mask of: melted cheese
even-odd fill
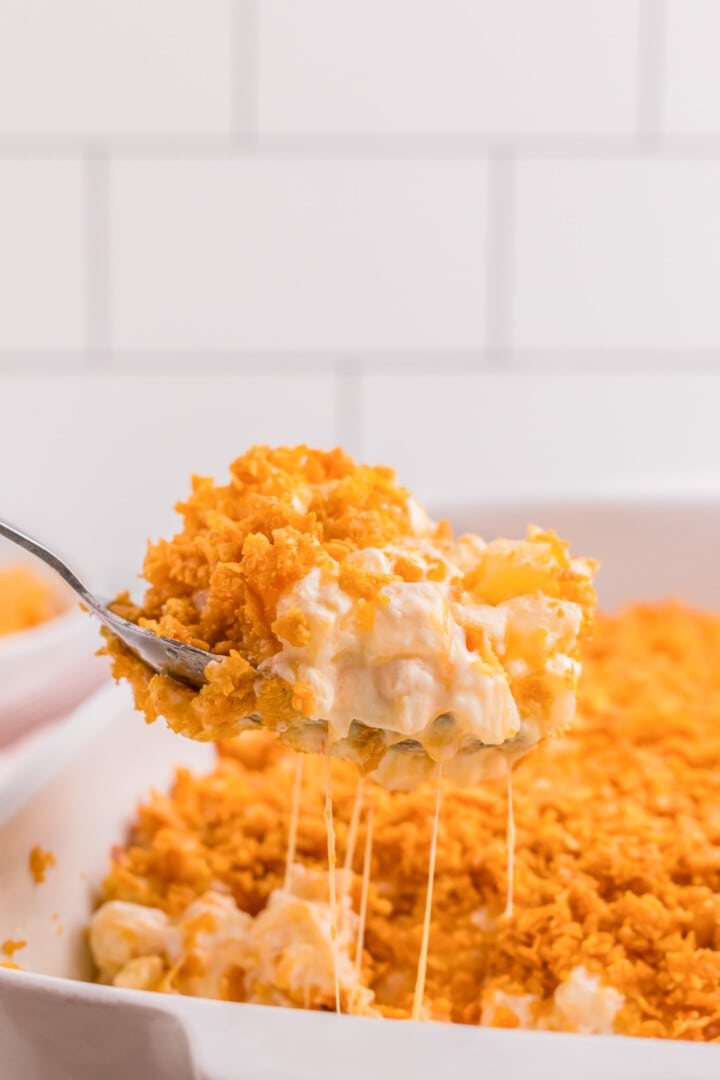
[[[143,956],[176,954],[181,943],[167,915],[158,909],[118,900],[106,903],[100,907],[91,920],[89,941],[93,955],[105,981],[112,981],[132,960]]]
[[[272,894],[266,908],[255,918],[253,927],[254,963],[249,978],[251,995],[249,1000],[267,1004],[322,1005],[339,1011],[341,993],[348,1001],[355,988],[354,969],[350,958],[355,920],[349,908],[343,912],[342,927],[338,933],[336,909],[334,913],[327,899],[327,874],[304,872],[302,866],[296,866],[293,876],[293,892],[278,890]]]
[[[374,820],[374,800],[371,799],[368,810],[366,830],[366,837],[363,860],[363,869],[361,897],[358,928],[356,942],[355,965],[356,977],[359,983],[361,972],[367,914],[372,852]]]
[[[507,1027],[507,1013],[513,1017],[516,1027],[571,1032],[581,1034],[613,1034],[615,1030],[615,1019],[625,1001],[624,996],[612,987],[602,985],[599,978],[580,966],[572,971],[567,979],[557,987],[549,1004],[543,1003],[534,995],[509,993],[497,988],[490,991],[483,1002],[481,1014],[481,1024],[492,1027],[500,1021]]]
[[[434,764],[442,761],[446,778],[468,786],[505,771],[504,753],[519,757],[549,733],[564,730],[573,720],[579,666],[575,658],[584,618],[583,604],[547,594],[559,587],[549,571],[532,561],[540,559],[535,541],[485,543],[478,537],[467,537],[441,547],[429,539],[414,539],[382,549],[368,548],[352,552],[345,563],[315,567],[285,590],[278,600],[276,628],[281,650],[260,664],[256,693],[269,677],[303,689],[297,703],[305,718],[291,722],[284,742],[310,751],[329,742],[335,755],[354,758],[365,768],[368,735],[379,736],[372,748],[374,778],[389,788],[408,789],[432,777]],[[353,595],[343,577],[351,566],[371,576],[370,595]],[[419,580],[394,580],[393,567],[403,558],[417,568]],[[570,560],[568,573],[588,582],[593,569],[581,560]],[[436,578],[430,576],[432,566],[442,567]]]
[[[337,1007],[338,995],[353,1012],[372,1013],[372,992],[360,985],[354,962],[354,948],[359,931],[343,870],[337,873],[344,897],[337,903],[343,917],[335,916],[336,934],[333,938],[333,918],[327,892],[328,876],[296,864],[291,875],[291,888],[273,891],[265,908],[254,918],[238,909],[231,896],[211,891],[191,903],[178,919],[172,920],[161,910],[123,901],[108,901],[94,913],[90,926],[90,946],[102,981],[125,987],[162,990],[219,999],[231,996],[250,1002],[301,1007]]]
[[[348,830],[346,851],[343,866],[346,871],[351,871],[353,864],[358,831],[364,796],[364,779],[361,775],[358,780],[355,798]]]
[[[330,763],[330,754],[329,746],[326,755],[326,772],[324,818],[327,836],[328,862],[328,880],[330,911],[330,933],[332,946],[336,1012],[341,1013],[341,1007],[338,955],[338,910],[336,880],[336,841],[333,814]]]
[[[315,568],[286,593],[278,604],[279,622],[293,610],[302,611],[309,629],[309,641],[302,646],[283,641],[282,650],[261,668],[263,674],[276,674],[291,684],[304,683],[312,689],[314,702],[313,718],[326,721],[332,742],[348,737],[353,720],[404,737],[430,742],[431,726],[437,716],[452,715],[457,742],[468,736],[493,746],[517,735],[521,721],[505,673],[468,650],[464,630],[448,594],[447,586],[439,582],[392,582],[380,589],[369,624],[363,606],[342,590],[334,577]]]
[[[426,976],[433,894],[441,797],[441,771],[439,766],[437,770],[435,808],[431,840],[428,874],[428,883],[426,897],[420,953],[413,999],[412,1014],[412,1019],[417,1020],[421,1018],[422,1006]]]
[[[516,994],[508,993],[500,989],[494,989],[489,992],[483,1001],[480,1021],[483,1026],[496,1026],[498,1019],[509,1012],[516,1022],[516,1027],[532,1029],[537,1027],[534,1016],[534,1012],[538,1002],[538,998],[529,994]]]
[[[580,966],[572,971],[567,981],[558,986],[554,994],[554,1015],[552,1019],[553,1025],[565,1030],[587,1034],[612,1034],[615,1029],[615,1017],[624,1004],[624,996],[612,987],[602,986],[599,977],[588,972],[584,967]]]
[[[292,800],[288,834],[288,844],[286,856],[285,873],[284,881],[286,890],[290,887],[292,872],[295,861],[297,837],[303,769],[303,755],[299,754],[296,757]]]
[[[516,834],[513,805],[512,770],[512,763],[508,760],[507,767],[507,830],[506,834],[507,856],[507,892],[504,916],[509,919],[513,913],[514,887],[514,874],[516,839]]]

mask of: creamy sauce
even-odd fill
[[[615,1019],[626,1001],[623,995],[613,987],[602,985],[598,976],[590,973],[582,965],[571,971],[567,979],[558,986],[549,1002],[543,1003],[536,995],[508,993],[498,988],[491,989],[483,1002],[481,1013],[481,1025],[492,1026],[498,1010],[508,1010],[516,1017],[519,1028],[575,1032],[579,1034],[615,1034]]]
[[[312,719],[326,720],[332,741],[346,738],[354,721],[422,742],[431,736],[434,718],[450,714],[454,720],[454,741],[470,737],[495,746],[517,735],[521,720],[505,673],[499,664],[493,667],[467,648],[463,619],[466,612],[450,599],[448,586],[438,581],[395,582],[382,586],[369,624],[359,603],[345,593],[331,574],[315,569],[288,590],[277,606],[279,618],[301,610],[309,628],[309,641],[301,646],[282,641],[282,650],[261,668],[262,675],[279,675],[292,685],[301,682],[311,687],[315,704]],[[503,613],[489,607],[484,615],[488,624],[504,626]],[[357,555],[377,554],[388,565],[383,554],[369,550]],[[472,613],[476,622],[484,616],[477,608]]]
[[[372,1013],[373,992],[359,984],[355,974],[354,952],[359,924],[348,895],[340,903],[340,927],[336,941],[332,942],[327,873],[296,864],[292,871],[292,890],[276,889],[256,917],[238,909],[232,896],[212,890],[197,898],[174,920],[159,909],[125,901],[109,901],[96,911],[90,922],[90,947],[104,984],[221,999],[226,996],[228,978],[243,974],[243,1000],[255,1003],[326,1009],[336,1002],[336,976],[347,1004],[357,1013]],[[338,883],[342,888],[344,871],[338,870]]]
[[[480,1022],[482,1026],[493,1026],[496,1014],[500,1010],[509,1010],[515,1017],[520,1028],[532,1029],[537,1026],[533,1012],[539,1003],[539,999],[535,995],[523,994],[512,994],[499,989],[492,989],[485,998],[482,1005]]]
[[[381,578],[369,600],[344,589],[341,566],[315,567],[284,591],[277,603],[279,651],[258,666],[257,693],[269,676],[303,690],[295,706],[303,712],[294,722],[291,745],[302,745],[304,737],[334,743],[336,755],[361,761],[368,728],[384,747],[372,776],[385,786],[408,788],[432,777],[434,763],[442,762],[447,780],[472,785],[505,765],[494,758],[525,752],[547,734],[563,730],[573,719],[579,665],[575,659],[583,620],[583,605],[544,593],[559,586],[543,561],[542,548],[529,541],[484,543],[479,537],[465,537],[441,548],[430,539],[416,538],[384,549],[368,548],[352,552],[344,565]],[[390,580],[397,559],[409,561],[422,576],[420,580]],[[471,576],[478,565],[495,567],[478,592]],[[570,560],[571,572],[589,581],[593,568],[582,560]],[[283,637],[283,627],[302,627],[303,633]],[[428,575],[437,565],[444,568],[439,579]],[[407,760],[407,745],[415,748],[414,760]]]
[[[587,971],[583,965],[572,970],[568,979],[557,987],[554,994],[554,1023],[561,1028],[583,1034],[612,1034],[615,1029],[615,1018],[625,1002],[624,996],[612,987],[602,985],[598,976]]]
[[[414,993],[412,1011],[412,1020],[420,1020],[426,976],[432,903],[434,883],[441,796],[441,767],[437,766],[435,807],[430,850],[428,880],[421,946]]]

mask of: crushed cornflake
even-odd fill
[[[35,846],[31,851],[29,857],[29,869],[34,879],[37,884],[44,883],[47,869],[57,865],[57,860],[53,854],[39,846]]]
[[[27,946],[27,942],[23,940],[6,939],[0,946],[0,952],[11,960],[14,954]]]
[[[443,790],[425,1003],[436,1020],[595,1031],[606,1029],[641,1036],[720,1042],[720,617],[669,604],[633,607],[618,617],[598,617],[592,642],[586,643],[577,724],[563,739],[545,743],[514,769],[514,801],[517,832],[514,910],[503,917],[507,888],[506,791],[504,782],[490,781],[470,790]],[[216,771],[204,777],[180,770],[170,796],[155,794],[141,810],[128,845],[115,850],[103,896],[159,908],[174,918],[211,889],[227,891],[241,910],[256,915],[283,881],[293,758],[274,742],[259,734],[222,744]],[[383,1016],[406,1018],[410,1012],[422,926],[434,791],[427,785],[409,793],[391,793],[372,784],[375,824],[362,980]],[[312,758],[306,761],[297,842],[297,859],[310,869],[326,868],[323,763]],[[343,859],[357,783],[356,769],[335,761],[331,774],[339,861]],[[351,897],[357,911],[365,825],[363,817],[357,841]],[[172,975],[176,992],[191,992],[197,959]],[[383,527],[396,527],[392,514]]]

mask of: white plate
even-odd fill
[[[212,760],[211,748],[176,737],[158,724],[147,728],[122,689],[110,687],[100,692],[74,716],[63,738],[25,761],[24,774],[0,792],[0,937],[23,937],[30,943],[16,956],[27,972],[0,971],[0,1077],[17,1080],[142,1080],[246,1080],[373,1078],[433,1078],[593,1080],[610,1076],[643,1080],[715,1080],[720,1074],[720,1050],[715,1046],[630,1039],[504,1031],[448,1025],[400,1023],[204,1001],[115,989],[76,981],[89,971],[83,930],[105,871],[110,845],[122,838],[139,800],[151,786],[166,789],[176,763],[204,769]],[[639,502],[456,507],[452,515],[457,525],[490,534],[516,534],[530,520],[557,527],[581,554],[598,554],[604,562],[601,590],[607,606],[635,597],[656,598],[673,595],[720,609],[720,580],[714,572],[715,554],[720,548],[720,502],[689,499],[676,503]],[[30,850],[37,843],[56,854],[58,863],[41,886],[34,884],[26,864]]]

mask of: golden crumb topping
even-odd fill
[[[604,987],[617,1031],[633,1035],[720,1041],[720,819],[717,796],[720,773],[720,617],[669,604],[634,607],[618,617],[599,616],[592,641],[585,644],[577,725],[561,740],[546,742],[514,769],[514,802],[517,833],[514,909],[504,917],[507,881],[505,780],[489,781],[468,791],[444,786],[425,999],[434,1018],[476,1024],[573,1027],[567,999],[579,984]],[[127,845],[115,850],[103,897],[159,908],[174,919],[212,888],[231,895],[240,910],[256,916],[283,881],[294,761],[277,743],[259,735],[222,744],[216,770],[204,777],[180,770],[170,795],[154,795],[142,808]],[[374,801],[375,825],[362,978],[384,1016],[409,1016],[422,928],[434,794],[430,786],[395,794],[368,783],[366,798]],[[312,871],[327,867],[323,763],[310,757],[305,763],[297,839],[297,859]],[[339,862],[343,861],[357,785],[357,772],[344,762],[333,762],[332,783]],[[355,850],[352,904],[358,910],[366,815],[362,816]],[[173,974],[175,990],[192,993],[193,964]],[[227,996],[243,1000],[242,979],[226,987]]]
[[[0,946],[0,952],[10,960],[11,960],[15,953],[26,947],[27,943],[25,940],[6,939]]]
[[[224,655],[236,649],[255,666],[281,647],[273,628],[279,596],[313,569],[344,562],[353,550],[386,545],[415,533],[409,493],[397,484],[392,469],[357,465],[341,449],[327,452],[301,447],[274,449],[257,445],[230,465],[230,483],[222,486],[207,478],[193,477],[191,497],[176,507],[183,517],[183,529],[172,539],[149,545],[143,571],[149,586],[141,608],[136,610],[136,621],[160,634]]]
[[[37,884],[44,883],[48,868],[54,867],[58,864],[55,856],[50,852],[45,850],[39,846],[34,846],[30,853],[28,862],[30,871],[34,880]]]

